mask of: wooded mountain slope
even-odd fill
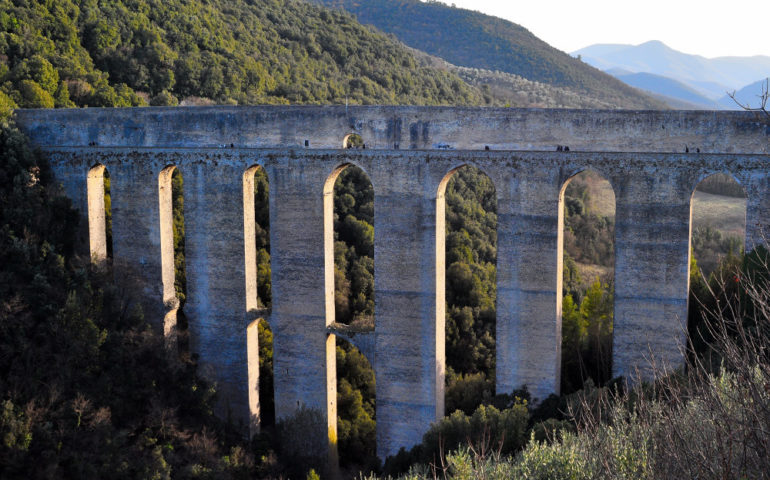
[[[171,105],[187,98],[187,103],[340,103],[484,105],[484,95],[452,74],[419,65],[409,51],[396,41],[361,25],[349,14],[294,0],[266,0],[257,2],[241,0],[132,0],[100,1],[96,0],[24,1],[0,0],[0,90],[21,107],[127,106],[148,104]]]
[[[439,57],[460,66],[502,71],[518,75],[527,79],[562,87],[568,87],[579,93],[585,93],[623,108],[666,108],[663,104],[573,57],[550,46],[532,34],[523,27],[503,19],[468,10],[448,6],[436,1],[422,2],[418,0],[314,0],[325,5],[341,8],[356,15],[361,23],[373,25],[384,32],[391,33],[409,46]]]

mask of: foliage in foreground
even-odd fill
[[[532,436],[524,449],[515,456],[506,456],[494,448],[480,449],[476,443],[464,446],[434,462],[415,466],[403,478],[442,478],[617,479],[700,478],[709,479],[770,477],[770,357],[767,347],[770,342],[770,268],[767,251],[761,248],[744,257],[739,268],[722,277],[713,277],[708,287],[709,298],[700,298],[704,308],[702,320],[694,334],[701,337],[700,346],[693,352],[686,372],[663,372],[652,384],[641,384],[629,391],[613,388],[593,390],[583,395],[583,402],[569,409],[578,432],[562,429],[543,440]]]

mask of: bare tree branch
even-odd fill
[[[770,112],[767,105],[770,98],[770,78],[766,78],[765,83],[762,87],[762,91],[760,95],[758,95],[760,102],[760,107],[753,107],[748,103],[744,104],[736,98],[736,93],[735,89],[732,93],[727,92],[727,95],[739,106],[744,110],[763,114],[770,120]]]

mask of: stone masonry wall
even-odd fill
[[[313,436],[323,443],[336,440],[336,377],[333,332],[330,328],[327,241],[324,220],[324,186],[345,165],[357,165],[368,174],[375,192],[375,332],[355,335],[375,368],[377,387],[377,451],[382,458],[419,442],[428,425],[444,414],[443,224],[443,187],[454,169],[464,165],[478,166],[495,184],[498,208],[497,322],[497,392],[507,392],[526,384],[536,399],[558,391],[561,342],[561,242],[559,204],[564,182],[581,171],[592,168],[611,182],[616,198],[614,373],[650,375],[650,355],[661,365],[680,366],[686,325],[688,289],[690,199],[697,182],[716,171],[730,173],[747,189],[747,247],[762,242],[762,230],[770,221],[770,166],[768,130],[744,112],[620,112],[392,107],[336,107],[170,108],[18,111],[19,124],[48,155],[57,178],[84,216],[88,214],[87,177],[93,165],[105,165],[112,180],[113,247],[116,280],[134,292],[148,319],[162,332],[164,318],[174,306],[163,300],[159,174],[173,164],[184,177],[187,273],[187,315],[192,345],[205,375],[217,382],[221,394],[220,413],[249,426],[257,413],[256,384],[250,381],[247,329],[257,313],[247,311],[244,247],[243,173],[257,164],[266,170],[270,186],[271,253],[273,308],[264,314],[273,331],[276,414],[283,419],[306,407],[322,414]],[[367,150],[341,150],[342,138],[352,130],[362,134]],[[555,152],[555,145],[570,145],[570,152]],[[685,142],[690,149],[709,153],[683,153]]]

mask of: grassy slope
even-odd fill
[[[745,235],[745,217],[746,199],[697,191],[693,192],[692,205],[692,225],[694,230],[708,226],[727,236],[733,236],[743,239]],[[583,181],[587,184],[591,200],[589,207],[592,212],[604,216],[615,216],[615,197],[611,185],[599,175],[589,171],[589,175],[582,176]],[[578,263],[584,285],[589,285],[599,276],[611,273],[611,269],[597,265]],[[704,261],[711,261],[714,259],[704,259]]]
[[[745,237],[746,207],[746,199],[719,195],[696,191],[693,196],[692,203],[692,217],[693,227],[709,225],[726,234],[743,238]]]

